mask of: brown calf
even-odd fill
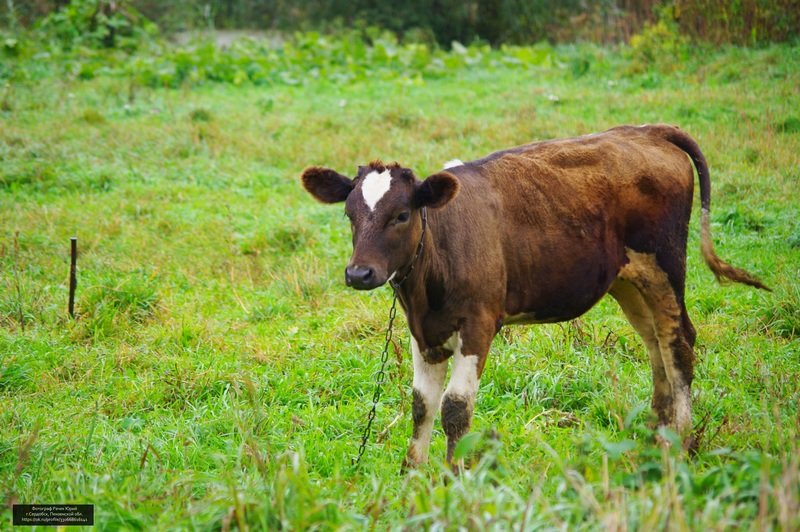
[[[693,162],[698,172],[702,210],[702,257],[716,276],[766,289],[755,277],[720,260],[714,252],[709,225],[710,187],[707,163],[696,142],[680,129],[665,124],[639,127],[621,126],[599,134],[534,143],[502,151],[472,162],[451,161],[447,169],[418,182],[410,169],[374,162],[360,169],[352,180],[329,169],[311,166],[301,176],[305,188],[321,202],[345,202],[345,212],[351,220],[354,252],[345,273],[347,284],[357,289],[373,289],[392,280],[405,311],[411,332],[414,370],[413,391],[413,434],[405,462],[412,466],[426,461],[435,411],[441,408],[449,462],[458,439],[469,430],[478,384],[492,340],[503,325],[515,323],[549,323],[573,319],[585,313],[607,293],[615,298],[648,349],[654,384],[652,405],[661,425],[670,425],[685,437],[690,431],[695,332],[684,305],[686,243],[693,196]],[[454,362],[449,385],[443,390],[449,358]]]

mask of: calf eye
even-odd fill
[[[396,220],[397,223],[404,223],[408,221],[410,217],[410,213],[406,211],[404,211],[397,215]]]

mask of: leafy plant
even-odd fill
[[[651,70],[663,72],[670,72],[677,68],[686,57],[688,49],[688,39],[681,35],[672,12],[672,6],[668,4],[661,8],[656,22],[646,24],[641,32],[632,36],[629,43],[630,47],[629,52],[631,60],[628,70],[632,73],[639,73]]]
[[[141,40],[156,33],[156,26],[145,18],[126,0],[113,1],[109,0],[71,0],[68,4],[47,16],[38,23],[38,31],[68,50],[79,47],[98,48],[120,48],[130,51],[135,50]]]
[[[112,334],[117,330],[145,322],[156,313],[158,302],[157,277],[142,270],[119,276],[106,276],[97,284],[85,287],[86,297],[80,301],[78,312],[80,320],[85,323],[85,328],[89,335],[96,338]]]

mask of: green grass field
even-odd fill
[[[99,529],[512,529],[799,529],[800,525],[800,286],[800,48],[703,50],[683,64],[642,70],[623,52],[585,46],[550,49],[538,64],[464,61],[433,74],[341,78],[323,73],[282,83],[184,83],[161,89],[119,74],[45,72],[0,86],[0,501],[0,529],[10,528],[12,503],[93,503]],[[613,301],[604,301],[579,320],[565,324],[505,328],[495,340],[478,395],[473,431],[459,450],[473,466],[456,479],[443,463],[445,440],[437,420],[429,466],[409,474],[399,473],[411,429],[411,363],[404,319],[400,319],[374,435],[360,468],[351,467],[369,407],[391,296],[388,288],[360,294],[345,288],[342,274],[350,253],[349,228],[341,208],[319,205],[301,189],[298,176],[307,165],[322,164],[350,173],[373,158],[400,162],[424,177],[452,158],[468,160],[511,145],[649,122],[676,123],[696,137],[711,166],[713,232],[719,256],[762,277],[773,293],[717,284],[699,254],[699,216],[692,217],[686,302],[698,332],[694,419],[701,443],[694,459],[656,445],[649,408],[651,378],[644,347]],[[77,320],[66,317],[70,235],[79,238]]]

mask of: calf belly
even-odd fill
[[[607,293],[624,263],[624,255],[620,258],[588,253],[568,260],[550,259],[533,264],[527,271],[521,271],[509,277],[507,289],[504,324],[525,323],[552,323],[573,319],[585,313]]]

